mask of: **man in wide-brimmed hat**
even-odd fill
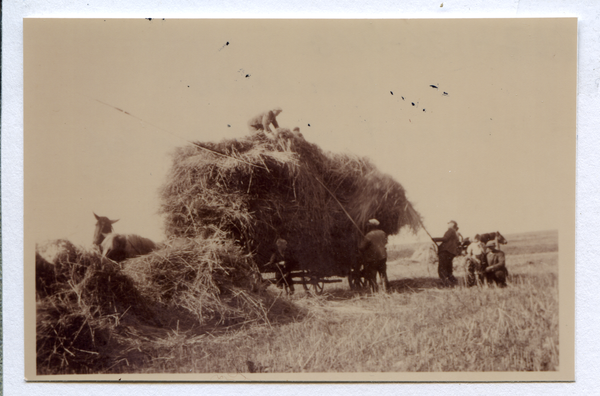
[[[459,237],[457,232],[458,228],[457,221],[451,220],[448,224],[448,229],[442,238],[433,238],[433,242],[442,242],[438,248],[438,259],[439,257],[438,272],[439,276],[445,286],[450,286],[455,285],[457,281],[453,274],[453,266],[452,262],[453,258],[459,254]]]
[[[377,219],[370,219],[367,224],[367,232],[359,247],[365,270],[365,279],[370,282],[373,291],[377,291],[377,273],[379,273],[382,281],[384,291],[387,291],[389,284],[387,276],[387,251],[386,247],[388,240],[387,234],[379,228],[380,224]]]
[[[484,272],[486,279],[488,283],[494,282],[501,287],[506,286],[506,280],[508,276],[508,273],[505,262],[505,255],[503,251],[497,249],[496,241],[490,241],[486,243],[487,252],[486,256],[487,260],[487,266]]]

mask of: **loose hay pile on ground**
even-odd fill
[[[268,322],[267,314],[268,308],[256,282],[257,269],[252,266],[252,261],[249,256],[242,253],[240,248],[228,240],[214,237],[207,239],[189,239],[179,243],[174,247],[168,247],[144,256],[128,260],[124,263],[124,272],[132,278],[144,299],[163,308],[165,312],[184,311],[193,315],[199,324],[228,325],[244,322]]]
[[[36,247],[36,312],[36,351],[37,370],[39,374],[83,372],[97,372],[106,367],[109,357],[108,350],[115,350],[115,346],[118,342],[115,331],[123,320],[140,320],[151,321],[151,314],[146,304],[137,291],[131,279],[121,272],[119,265],[103,257],[94,251],[88,251],[78,248],[63,239]]]
[[[200,332],[216,330],[220,326],[240,326],[252,323],[267,324],[278,321],[281,310],[298,315],[298,310],[267,292],[249,255],[242,253],[241,248],[223,237],[216,236],[208,239],[199,238],[183,240],[148,255],[128,260],[120,264],[101,256],[98,252],[81,249],[64,240],[54,241],[36,248],[37,310],[36,324],[37,374],[75,373],[93,373],[123,370],[131,359],[149,359],[149,355],[140,349],[140,345],[171,329]]]
[[[173,165],[167,182],[162,189],[162,211],[166,216],[166,233],[172,237],[195,237],[199,235],[210,235],[216,230],[222,230],[253,256],[260,267],[269,259],[276,238],[286,239],[301,268],[317,272],[322,276],[345,275],[357,260],[357,246],[361,233],[356,228],[363,228],[368,219],[377,218],[386,234],[396,234],[404,225],[416,230],[419,225],[418,215],[407,201],[403,187],[389,176],[379,172],[368,159],[345,154],[325,153],[317,146],[283,128],[274,140],[260,133],[237,140],[225,140],[219,143],[197,143],[177,149],[173,156]]]

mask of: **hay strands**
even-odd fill
[[[197,143],[192,142],[185,140],[189,143],[197,147],[217,155],[224,157],[233,159],[241,162],[251,166],[259,168],[263,168],[269,172],[270,172],[267,166],[261,166],[248,162],[236,157],[221,153],[217,151],[204,147],[201,145]]]
[[[433,238],[426,228],[425,227],[422,221],[420,216],[417,214],[415,210],[409,202],[407,202],[406,207],[413,212],[413,215],[418,219],[419,223],[423,229],[434,243],[436,247],[436,250],[439,250],[439,246],[435,242]]]
[[[326,186],[321,180],[315,176],[315,178],[319,184],[321,184],[325,189],[331,196],[339,205],[348,218],[350,219],[352,223],[357,229],[364,238],[365,234],[363,232],[343,206],[335,196]]]

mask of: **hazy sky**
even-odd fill
[[[464,235],[499,230],[505,233],[561,228],[565,219],[574,218],[575,155],[576,24],[574,20],[508,20],[282,21],[236,20],[53,20],[25,20],[25,110],[25,233],[36,241],[65,237],[78,244],[90,244],[95,221],[92,212],[120,221],[114,225],[117,232],[141,234],[159,241],[164,239],[158,192],[171,166],[170,153],[187,140],[217,141],[247,134],[246,121],[258,112],[277,106],[284,108],[278,119],[281,127],[300,127],[305,138],[327,150],[365,155],[401,183],[432,234],[441,236],[449,219],[457,220]]]

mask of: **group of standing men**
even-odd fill
[[[500,251],[494,240],[490,240],[485,244],[482,242],[479,234],[474,236],[474,241],[467,247],[466,256],[468,273],[467,276],[467,286],[473,286],[478,283],[486,281],[490,283],[494,282],[498,285],[502,287],[506,286],[506,280],[508,273],[505,263],[505,257],[504,252]],[[453,275],[453,259],[462,253],[461,239],[456,221],[451,220],[448,224],[448,229],[442,238],[432,238],[434,242],[442,242],[438,247],[438,256],[439,260],[438,269],[439,276],[445,286],[452,286],[457,284],[457,280]]]

